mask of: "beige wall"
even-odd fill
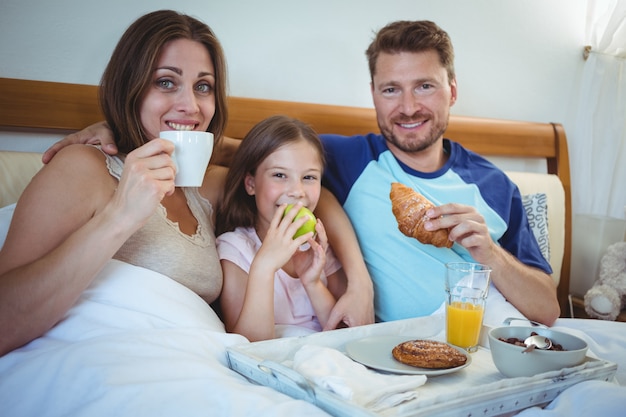
[[[454,114],[547,122],[561,122],[568,129],[566,116],[576,78],[582,64],[581,54],[587,0],[436,0],[329,0],[303,1],[281,0],[184,0],[170,1],[144,0],[126,1],[60,0],[52,2],[41,0],[3,0],[0,4],[0,76],[90,84],[97,84],[112,50],[125,28],[142,13],[162,8],[174,8],[201,18],[215,30],[224,45],[229,65],[231,95],[371,107],[368,70],[364,52],[374,32],[388,22],[400,19],[432,19],[449,32],[455,45],[459,98],[452,110]],[[0,132],[0,149],[42,150],[59,138]],[[542,170],[534,161],[505,161],[495,161],[506,169]]]
[[[175,1],[137,0],[131,2],[124,0],[95,1],[91,0],[1,0],[0,12],[0,76],[96,84],[114,46],[124,29],[140,14],[160,8],[175,8],[201,18],[214,29],[223,43],[228,57],[232,95],[352,105],[370,107],[369,78],[364,53],[374,31],[390,21],[401,19],[429,19],[435,21],[450,33],[456,48],[460,100],[453,110],[457,114],[540,121],[563,121],[576,75],[582,64],[581,56],[586,0],[436,0],[327,0],[305,1],[279,0],[179,0]]]

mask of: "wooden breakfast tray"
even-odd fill
[[[516,378],[505,378],[496,368],[491,358],[486,337],[489,328],[483,327],[480,349],[472,355],[472,363],[466,368],[454,373],[428,377],[426,384],[418,388],[418,399],[386,410],[380,414],[346,401],[333,393],[310,384],[305,378],[290,367],[294,353],[302,346],[309,344],[334,348],[345,353],[344,349],[347,342],[370,336],[405,335],[409,338],[428,338],[443,341],[443,316],[432,317],[411,319],[318,333],[302,337],[291,337],[251,343],[228,348],[227,353],[230,367],[254,382],[271,387],[296,399],[302,399],[314,404],[334,416],[356,417],[361,416],[497,416],[507,414],[533,406],[546,404],[568,387],[582,381],[594,379],[612,380],[617,368],[616,364],[588,356],[584,363],[575,367],[546,373],[532,377]]]

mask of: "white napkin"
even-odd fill
[[[335,349],[312,345],[304,345],[295,353],[293,361],[293,369],[321,388],[326,389],[355,404],[378,411],[388,408],[413,399],[417,397],[415,389],[423,385],[427,378],[423,375],[398,375],[377,373],[354,361]]]

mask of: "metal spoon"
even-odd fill
[[[535,348],[543,350],[549,350],[552,346],[552,342],[549,338],[539,335],[530,336],[524,340],[524,344],[528,347],[521,352],[526,353],[533,351]]]

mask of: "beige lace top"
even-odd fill
[[[187,203],[198,224],[195,235],[190,236],[181,232],[177,223],[168,220],[165,207],[160,205],[154,214],[143,227],[130,237],[114,256],[114,258],[134,265],[144,267],[168,276],[191,289],[210,303],[218,297],[221,291],[223,276],[216,249],[214,228],[211,219],[213,209],[209,201],[200,195],[197,188],[183,188]],[[119,180],[121,176],[124,163],[122,158],[104,154],[107,158],[107,166],[112,176]]]

